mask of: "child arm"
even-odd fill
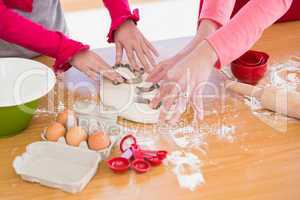
[[[54,67],[54,71],[63,71],[67,70],[70,66],[69,62],[73,55],[82,50],[90,48],[88,46],[76,41],[70,39],[60,32],[50,31],[42,26],[27,19],[21,16],[12,10],[6,7],[3,1],[4,0],[0,0],[0,38],[8,42],[16,44],[36,52],[55,58],[56,60]]]
[[[116,0],[118,1],[112,0],[103,0],[105,6],[108,10],[111,18],[111,24],[109,32],[107,36],[108,40],[108,42],[114,42],[114,33],[123,23],[129,19],[135,22],[135,23],[139,20],[139,16],[138,9],[134,9],[133,12],[131,12],[128,0]]]

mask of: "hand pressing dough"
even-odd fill
[[[143,82],[138,84],[131,84],[123,83],[118,85],[114,85],[110,80],[104,79],[102,85],[100,89],[100,94],[101,100],[104,105],[114,107],[117,111],[119,116],[132,121],[142,123],[146,123],[153,124],[158,122],[160,109],[152,109],[148,104],[138,103],[135,102],[135,98],[138,96],[137,91],[137,87],[151,87],[152,83]],[[125,68],[119,68],[115,69],[124,77],[128,79],[129,78],[134,78],[135,76],[129,69]],[[158,91],[157,89],[149,93],[145,93],[138,95],[148,99],[152,99]],[[143,75],[143,80],[145,80],[146,74]]]

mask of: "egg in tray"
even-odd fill
[[[107,158],[110,154],[113,146],[117,142],[121,135],[121,127],[117,125],[116,120],[108,120],[95,115],[90,115],[86,113],[78,111],[78,109],[75,111],[70,109],[66,109],[57,115],[56,120],[50,123],[41,134],[41,138],[46,141],[57,142],[76,147],[81,148],[89,149],[96,152],[100,153],[102,158]]]

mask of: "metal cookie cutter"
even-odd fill
[[[135,70],[128,64],[117,64],[112,67],[115,70],[121,67],[126,68],[132,72],[135,76],[135,78],[129,79],[124,78],[126,77],[121,77],[124,79],[124,83],[131,84],[137,84],[142,82],[143,80],[142,81],[142,76],[144,72],[145,71],[139,72]],[[117,82],[113,82],[114,85],[118,85],[121,83]]]
[[[136,88],[136,92],[137,96],[135,97],[135,101],[136,103],[147,104],[149,105],[151,101],[151,100],[142,96],[142,94],[148,93],[160,88],[160,85],[156,83],[157,84],[153,84],[149,87],[141,87],[137,86]],[[160,103],[155,109],[158,109],[161,105]]]
[[[160,87],[160,85],[156,83],[157,84],[154,84],[149,87],[141,87],[137,86],[136,89],[137,90],[136,93],[139,94],[151,92],[155,90],[155,89],[159,89]]]
[[[151,100],[144,97],[140,94],[151,92],[155,90],[160,88],[160,85],[156,83],[157,84],[153,84],[149,87],[143,87],[137,86],[136,89],[136,93],[137,95],[134,100],[135,103],[147,104],[149,105],[151,101]],[[121,67],[126,68],[135,75],[135,78],[129,79],[127,79],[123,77],[124,81],[124,83],[131,84],[138,84],[143,82],[142,76],[144,72],[145,71],[140,72],[136,71],[128,64],[117,64],[112,67],[114,70],[119,68]],[[114,85],[118,85],[121,83],[117,82],[113,82]],[[155,109],[158,109],[161,105],[160,103]]]
[[[143,96],[136,96],[134,100],[136,104],[137,103],[145,104],[149,105],[151,101],[150,99],[142,97]],[[160,108],[162,104],[162,103],[161,101],[155,109],[154,107],[155,110]]]

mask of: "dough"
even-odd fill
[[[159,109],[153,110],[148,104],[138,103],[135,102],[135,98],[138,96],[143,97],[148,99],[152,99],[158,91],[157,89],[151,92],[141,94],[137,95],[137,87],[151,87],[152,83],[143,82],[138,84],[131,84],[123,83],[118,85],[114,85],[110,80],[104,79],[100,89],[100,93],[101,101],[105,106],[109,106],[114,107],[117,111],[119,116],[132,121],[143,123],[151,123],[149,124],[157,123],[159,118],[159,114],[160,110]],[[115,69],[124,77],[129,78],[134,78],[134,74],[126,68],[119,68]],[[143,80],[145,80],[146,74],[143,75]]]

